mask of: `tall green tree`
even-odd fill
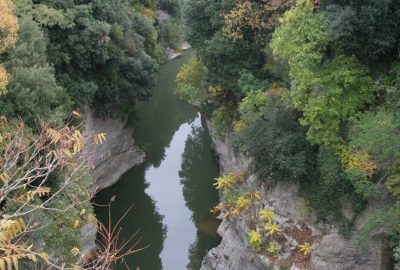
[[[29,124],[33,124],[37,117],[42,117],[53,122],[59,122],[65,115],[65,107],[68,103],[67,96],[63,87],[58,84],[55,77],[54,70],[48,62],[46,55],[46,39],[38,24],[28,17],[22,17],[20,20],[20,27],[18,40],[14,49],[9,52],[8,59],[6,63],[7,68],[11,75],[9,84],[7,94],[0,96],[0,114],[10,116],[21,117],[26,120]]]

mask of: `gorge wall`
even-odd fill
[[[244,211],[237,217],[225,217],[221,215],[222,222],[217,232],[222,238],[221,244],[210,251],[203,260],[201,270],[234,270],[283,269],[351,270],[377,270],[392,269],[390,265],[390,252],[382,230],[374,230],[368,237],[366,250],[357,249],[351,239],[346,239],[339,234],[338,226],[318,221],[311,211],[304,211],[304,199],[300,198],[298,185],[292,182],[281,182],[269,188],[263,183],[256,180],[255,175],[247,175],[246,180],[242,187],[245,191],[250,189],[260,191],[262,199],[256,202],[254,206]],[[262,231],[262,224],[258,220],[259,211],[264,208],[269,208],[276,214],[275,221],[280,224],[282,231],[279,235],[278,243],[282,246],[282,251],[277,257],[271,257],[265,252],[257,252],[249,246],[247,233],[251,230],[257,230]],[[250,159],[234,151],[231,134],[227,134],[221,138],[218,134],[212,122],[208,121],[209,130],[212,137],[215,149],[219,156],[220,161],[221,175],[232,172],[249,172]],[[377,210],[377,204],[372,200],[363,212],[355,218],[355,224],[351,235],[354,236],[365,224],[366,218]],[[298,249],[298,245],[305,242],[312,243],[312,252],[310,256],[305,256]],[[348,216],[354,214],[349,211],[342,210]],[[385,195],[380,200],[388,200]]]
[[[106,133],[106,141],[100,145],[93,145],[92,147],[88,147],[88,153],[92,158],[91,162],[93,166],[92,174],[94,179],[94,189],[104,189],[116,183],[124,173],[133,167],[143,163],[145,158],[145,152],[136,146],[133,137],[133,130],[126,126],[126,120],[111,117],[101,118],[95,116],[93,111],[86,106],[84,110],[84,119],[86,136],[92,136],[101,133]]]

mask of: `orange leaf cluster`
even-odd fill
[[[13,5],[12,1],[8,0],[0,0],[0,53],[2,53],[6,50],[14,45],[17,39],[17,33],[19,28],[18,23],[17,17],[13,13]]]
[[[248,30],[255,32],[256,37],[262,37],[263,32],[273,30],[278,21],[279,18],[284,11],[291,5],[293,1],[273,0],[262,2],[251,0],[245,0],[245,1],[238,3],[234,8],[224,15],[226,25],[223,31],[226,36],[232,39],[242,39],[245,31]]]
[[[3,65],[0,65],[0,94],[3,94],[8,83],[8,74],[6,70]]]

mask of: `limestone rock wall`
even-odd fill
[[[91,157],[91,161],[94,167],[92,174],[94,178],[94,189],[103,189],[116,183],[124,173],[133,167],[143,163],[145,158],[145,153],[137,146],[135,144],[133,137],[133,130],[126,127],[126,121],[118,118],[113,118],[109,117],[105,118],[99,118],[95,117],[93,112],[86,106],[84,112],[85,136],[92,136],[101,133],[106,133],[107,140],[101,145],[94,145],[86,150]]]
[[[298,185],[294,183],[280,183],[269,189],[252,175],[247,178],[243,189],[258,189],[262,195],[262,200],[255,203],[254,207],[245,211],[237,217],[221,217],[222,221],[217,233],[222,237],[221,244],[209,252],[203,260],[201,270],[224,270],[293,269],[338,270],[390,270],[390,253],[382,230],[374,231],[369,235],[367,250],[361,251],[354,246],[351,239],[344,239],[339,233],[336,225],[318,222],[312,212],[304,211],[304,200],[300,197]],[[257,253],[254,249],[250,248],[247,242],[247,233],[251,230],[257,229],[262,231],[262,223],[257,219],[259,211],[264,208],[269,208],[276,214],[275,221],[279,223],[282,229],[281,238],[283,252],[275,259],[262,252]],[[222,139],[216,132],[212,122],[208,121],[210,134],[213,139],[215,149],[220,158],[221,174],[248,171],[250,160],[241,154],[236,153],[233,149],[231,135],[227,134]],[[365,225],[366,217],[375,211],[382,202],[370,202],[365,211],[356,218],[353,235]],[[298,245],[303,242],[311,242],[313,249],[311,256],[304,256],[298,249]]]

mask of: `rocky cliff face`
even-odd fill
[[[116,183],[124,173],[133,167],[143,163],[145,158],[145,153],[139,147],[135,146],[133,136],[133,130],[126,127],[126,121],[116,118],[100,118],[96,117],[91,109],[85,105],[83,117],[85,128],[85,137],[90,137],[100,133],[106,133],[107,138],[104,144],[91,146],[86,149],[88,155],[91,157],[91,161],[94,168],[91,172],[94,180],[93,187],[94,190],[106,188]],[[80,230],[81,240],[81,260],[87,258],[97,247],[95,242],[96,240],[97,229],[95,225],[91,223],[86,223]]]
[[[133,130],[126,127],[126,121],[116,118],[100,118],[96,117],[91,109],[85,105],[83,117],[85,128],[85,137],[90,137],[100,133],[106,133],[106,140],[104,144],[100,145],[92,145],[86,149],[87,153],[91,158],[91,161],[94,168],[91,172],[94,180],[93,187],[94,190],[106,188],[116,183],[124,173],[133,167],[143,163],[145,158],[145,153],[139,147],[135,146],[133,136]],[[81,230],[81,250],[82,258],[89,257],[92,252],[96,249],[96,239],[97,229],[94,224],[88,223],[83,226]]]
[[[103,189],[116,183],[124,173],[133,167],[143,163],[145,158],[145,154],[140,148],[136,146],[133,137],[133,130],[126,127],[126,121],[116,118],[99,118],[95,117],[93,112],[86,106],[84,111],[85,133],[86,136],[92,136],[101,133],[106,133],[106,140],[104,144],[100,145],[96,145],[87,149],[94,167],[92,174],[94,178],[94,189]]]
[[[236,217],[222,217],[222,222],[217,232],[222,238],[221,244],[209,252],[203,260],[201,270],[225,270],[292,269],[343,270],[383,270],[390,269],[390,253],[382,230],[373,231],[369,237],[367,246],[365,251],[361,251],[354,246],[351,239],[345,239],[338,233],[338,229],[335,225],[318,222],[312,212],[304,206],[304,199],[300,198],[298,186],[294,183],[279,183],[273,187],[269,187],[249,175],[242,187],[245,191],[250,189],[260,191],[262,199]],[[276,238],[278,244],[281,251],[277,257],[269,256],[265,249],[258,252],[248,246],[247,233],[251,230],[263,230],[263,226],[259,220],[259,211],[264,208],[270,209],[276,214],[274,221],[280,224],[282,231]],[[209,129],[217,152],[220,158],[221,174],[232,172],[247,172],[250,160],[244,156],[234,152],[230,133],[221,139],[216,133],[212,122],[208,122]],[[370,202],[366,210],[356,217],[353,235],[365,225],[366,217],[372,214],[378,207],[376,202]],[[299,249],[298,245],[307,242],[312,244],[312,252],[310,256],[305,256]]]

